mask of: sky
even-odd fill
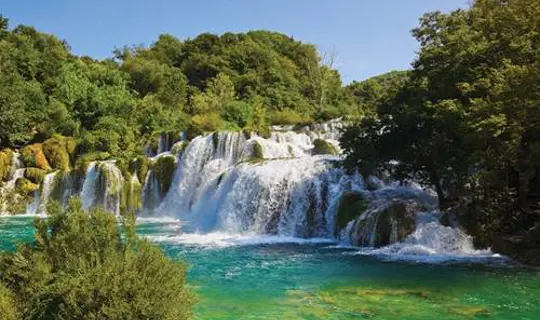
[[[424,12],[438,10],[445,12],[469,6],[470,0],[195,0],[188,1],[174,0],[94,0],[90,1],[64,0],[1,0],[0,13],[9,19],[12,27],[19,24],[32,25],[40,31],[54,34],[68,42],[75,54],[88,56],[98,59],[110,57],[114,49],[129,45],[151,45],[161,33],[169,33],[181,39],[192,38],[203,32],[221,34],[225,32],[241,32],[258,29],[265,29],[284,33],[302,41],[317,45],[321,53],[335,53],[335,65],[346,83],[356,80],[361,80],[393,70],[408,69],[419,46],[409,31],[418,25],[418,20]]]

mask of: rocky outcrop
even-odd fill
[[[415,201],[395,200],[390,203],[382,207],[369,209],[352,223],[347,230],[351,243],[356,246],[373,247],[385,246],[397,242],[401,241],[414,232],[416,225],[416,213],[422,208]]]

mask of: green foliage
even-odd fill
[[[15,253],[5,253],[0,256],[0,279],[13,294],[23,319],[191,319],[190,307],[194,300],[186,285],[185,279],[186,269],[182,263],[173,262],[163,254],[160,249],[152,245],[148,241],[139,239],[135,233],[133,219],[128,218],[124,221],[123,228],[126,236],[122,237],[121,230],[114,216],[101,210],[82,212],[80,201],[71,201],[64,213],[57,205],[52,205],[48,208],[49,218],[35,220],[36,231],[34,244],[21,245]]]
[[[222,127],[224,123],[222,119],[218,113],[214,112],[209,113],[196,115],[192,118],[192,122],[191,126],[193,131],[201,133],[206,132],[216,131]]]
[[[336,218],[336,230],[341,230],[346,227],[349,222],[354,220],[360,216],[368,207],[368,203],[365,197],[362,193],[356,192],[345,192],[341,197],[339,201]]]
[[[272,126],[273,125],[291,125],[304,124],[310,121],[303,117],[295,111],[288,108],[286,109],[272,112],[270,116]]]
[[[19,311],[15,303],[14,295],[11,291],[6,288],[0,283],[0,319],[7,320],[15,320],[20,319]]]
[[[41,184],[44,178],[47,173],[47,171],[37,168],[27,167],[29,168],[25,168],[24,177],[30,181],[31,182],[37,184]]]
[[[101,61],[71,55],[65,42],[27,26],[19,26],[10,30],[3,18],[0,42],[0,89],[0,147],[13,147],[33,143],[40,143],[58,135],[70,137],[69,144],[77,148],[66,148],[72,165],[80,154],[108,151],[112,157],[127,159],[141,153],[140,141],[146,141],[163,132],[189,131],[189,137],[217,130],[248,130],[268,138],[270,123],[300,124],[342,116],[349,112],[347,93],[341,84],[340,76],[332,67],[333,59],[320,58],[313,45],[301,43],[285,35],[264,31],[222,35],[202,34],[195,38],[181,41],[169,35],[161,35],[158,40],[148,48],[138,47],[116,50],[114,58]],[[51,142],[44,147],[53,168],[64,170],[69,167],[57,143]],[[49,169],[35,154],[25,153],[24,159],[27,166]]]
[[[32,182],[25,178],[20,178],[16,180],[15,185],[15,190],[21,195],[28,196],[33,194],[39,187],[39,185]]]
[[[9,149],[5,149],[1,151],[0,152],[0,181],[5,181],[9,179],[11,172],[12,167],[13,155],[12,151]]]
[[[459,10],[446,14],[435,12],[424,14],[420,26],[412,32],[422,46],[404,85],[398,84],[378,106],[375,114],[346,131],[341,141],[347,155],[345,163],[350,169],[357,168],[365,174],[387,169],[401,179],[412,178],[435,187],[442,208],[460,207],[461,221],[482,245],[490,245],[489,238],[498,233],[523,233],[540,218],[539,204],[540,176],[540,97],[537,88],[539,83],[540,53],[539,25],[536,17],[540,16],[540,4],[536,1],[477,0],[469,10]],[[370,96],[362,98],[367,101],[374,99]]]
[[[336,147],[329,142],[322,139],[315,139],[313,142],[314,147],[312,151],[312,154],[317,155],[334,155],[338,154],[338,151]]]

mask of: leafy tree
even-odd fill
[[[367,173],[389,168],[400,178],[415,178],[435,186],[442,208],[459,205],[464,215],[461,220],[482,244],[488,244],[492,235],[501,232],[522,232],[540,218],[538,189],[540,189],[540,144],[540,97],[536,88],[540,82],[538,74],[540,47],[539,29],[540,3],[533,1],[477,0],[469,10],[459,10],[446,14],[435,12],[424,15],[413,33],[420,43],[421,49],[406,84],[398,88],[394,97],[378,105],[376,114],[346,132],[342,141],[347,154],[346,164],[351,168],[356,167]]]
[[[36,231],[34,244],[21,245],[15,253],[3,253],[0,257],[0,279],[12,293],[18,310],[24,319],[187,319],[191,317],[190,306],[195,301],[185,282],[185,266],[181,263],[173,262],[162,253],[160,249],[137,237],[132,219],[126,218],[123,223],[125,238],[114,216],[99,209],[88,212],[82,212],[80,201],[72,201],[64,212],[56,204],[49,207],[49,218],[35,221]],[[5,297],[2,290],[0,301]]]

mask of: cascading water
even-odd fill
[[[307,239],[316,238],[332,239],[346,245],[383,248],[369,250],[374,254],[399,255],[424,254],[431,255],[439,253],[469,255],[475,253],[471,239],[458,229],[443,226],[438,222],[436,210],[437,199],[434,195],[414,183],[402,184],[370,177],[366,180],[357,174],[348,174],[335,163],[341,158],[335,155],[314,155],[315,139],[322,139],[339,150],[337,141],[342,123],[334,122],[301,129],[298,133],[277,128],[267,140],[254,134],[248,136],[241,132],[219,132],[197,137],[188,143],[181,138],[176,144],[166,135],[161,135],[156,156],[149,159],[149,171],[139,182],[136,171],[131,176],[131,184],[125,184],[124,177],[113,161],[91,162],[83,178],[70,173],[49,173],[45,178],[34,206],[37,213],[42,212],[48,200],[53,197],[65,204],[70,196],[80,195],[84,209],[101,206],[118,215],[126,194],[139,193],[140,205],[132,204],[128,207],[137,208],[139,215],[157,217],[165,216],[178,218],[184,222],[183,231],[196,232],[190,234],[219,234],[229,236],[268,235],[284,239],[299,238]],[[338,208],[343,195],[347,193],[358,193],[370,205],[355,214],[345,226],[338,227]],[[122,192],[126,185],[131,188]]]
[[[120,199],[123,181],[122,175],[120,171],[115,165],[113,161],[105,161],[101,162],[90,162],[82,188],[81,196],[83,208],[88,209],[96,206],[100,206],[113,213],[120,214]]]

